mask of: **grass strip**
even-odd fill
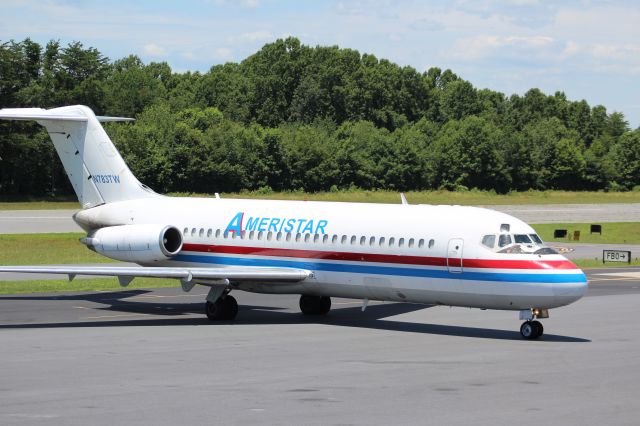
[[[640,244],[640,222],[602,222],[602,234],[590,234],[590,223],[567,223],[535,224],[531,225],[538,233],[545,242],[562,243],[578,243],[601,244]],[[562,229],[567,230],[567,238],[553,238],[554,230],[560,230]],[[574,239],[574,234],[577,230],[580,234],[578,240]]]
[[[78,278],[70,282],[67,280],[35,280],[13,281],[0,281],[0,294],[8,295],[13,294],[43,293],[66,292],[99,291],[114,291],[126,289],[119,285],[117,278],[109,278],[87,279]],[[128,290],[134,289],[155,288],[178,287],[181,285],[178,280],[142,278],[136,278],[125,288]]]
[[[80,233],[45,233],[41,234],[0,234],[0,265],[23,265],[56,264],[95,263],[107,263],[116,262],[90,250],[77,241],[86,234]]]

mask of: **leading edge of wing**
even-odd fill
[[[165,278],[177,279],[189,281],[200,279],[218,280],[227,279],[231,281],[275,281],[298,282],[303,280],[312,275],[311,271],[302,269],[284,268],[263,268],[255,267],[239,268],[235,267],[223,268],[158,267],[125,267],[65,266],[43,266],[0,266],[0,272],[61,274],[73,277],[77,275],[97,276],[132,277]]]

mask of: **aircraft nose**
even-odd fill
[[[562,282],[554,283],[553,290],[554,297],[559,304],[566,305],[575,302],[584,296],[588,288],[588,281],[586,276],[582,270],[576,268],[577,270],[571,274],[567,275],[567,279]]]

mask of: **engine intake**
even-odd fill
[[[169,259],[179,253],[182,248],[183,242],[182,234],[176,227],[172,226],[150,224],[152,225],[126,225],[106,227],[93,231],[85,238],[81,239],[82,243],[86,244],[89,248],[112,259],[141,263],[157,262]]]

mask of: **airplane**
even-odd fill
[[[178,280],[186,293],[196,285],[209,287],[204,310],[210,321],[234,320],[239,306],[231,291],[300,295],[299,306],[304,315],[325,315],[331,310],[331,297],[362,299],[363,312],[371,300],[519,311],[521,337],[532,340],[543,336],[544,328],[539,319],[549,318],[549,309],[571,304],[585,295],[588,284],[585,274],[576,265],[544,244],[533,228],[513,216],[481,207],[408,204],[403,194],[401,204],[382,204],[235,199],[171,197],[157,194],[135,178],[100,123],[132,119],[96,116],[90,108],[78,105],[50,109],[32,108],[0,109],[0,120],[33,120],[47,129],[82,207],[72,218],[88,234],[79,241],[95,252],[116,260],[132,262],[140,266],[2,266],[0,272],[66,274],[71,281],[76,275],[115,276],[124,287],[137,277],[169,278]]]

